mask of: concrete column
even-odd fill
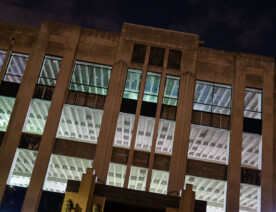
[[[170,165],[170,174],[168,188],[168,194],[173,195],[179,195],[180,190],[184,187],[187,163],[188,146],[189,142],[190,128],[191,123],[193,102],[195,82],[195,77],[191,72],[186,72],[181,75],[179,91],[179,97],[177,110],[175,130],[175,134],[173,146],[173,150]]]
[[[174,139],[172,154],[170,165],[170,174],[168,186],[168,194],[178,196],[181,189],[185,188],[184,187],[186,171],[189,140],[191,123],[194,94],[195,86],[195,79],[197,56],[197,47],[198,37],[195,37],[194,44],[194,49],[189,49],[182,50],[182,58],[180,72],[181,70],[181,76],[179,88],[178,106],[177,107],[176,121]]]
[[[14,157],[17,148],[21,137],[23,125],[24,125],[26,115],[28,111],[30,103],[35,87],[37,78],[39,74],[41,66],[44,56],[44,54],[49,36],[47,27],[47,23],[43,23],[40,29],[35,43],[27,64],[24,75],[17,96],[10,119],[2,144],[0,155],[1,172],[0,173],[0,204],[1,204],[7,181]]]
[[[262,159],[261,182],[261,210],[259,211],[266,212],[272,212],[273,210],[273,167],[272,169],[273,163],[273,132],[275,125],[273,128],[273,110],[275,105],[273,105],[274,101],[273,97],[274,93],[274,62],[269,62],[267,66],[264,71],[263,97],[262,123]]]
[[[228,212],[232,211],[235,212],[239,211],[240,185],[241,173],[241,153],[242,147],[243,125],[244,101],[245,79],[245,73],[246,67],[245,62],[241,56],[236,56],[236,70],[235,81],[233,87],[232,99],[231,120],[231,130],[229,146],[228,171],[227,169],[227,186],[226,207],[226,211]]]
[[[117,123],[117,121],[120,109],[122,97],[124,89],[125,82],[127,70],[127,64],[122,61],[117,61],[112,68],[112,72],[108,90],[108,94],[105,102],[104,111],[102,122],[101,126],[102,126],[99,135],[95,156],[93,166],[95,168],[97,177],[98,177],[98,182],[105,183],[107,176],[108,169],[111,158],[113,146],[114,139]]]
[[[131,169],[131,165],[133,160],[135,143],[136,139],[137,131],[139,120],[141,109],[141,107],[143,99],[143,95],[145,86],[147,70],[147,66],[149,58],[150,50],[150,46],[147,46],[146,54],[145,59],[144,65],[142,71],[142,75],[139,92],[136,109],[135,118],[133,129],[132,136],[129,153],[128,157],[126,173],[125,175],[124,188],[127,188],[128,186],[129,178]]]
[[[44,132],[41,139],[40,145],[35,164],[28,189],[25,198],[22,208],[22,211],[37,211],[39,206],[42,190],[43,184],[46,176],[49,163],[56,137],[57,130],[59,125],[60,118],[66,97],[68,87],[74,64],[75,53],[77,48],[81,30],[80,27],[72,27],[72,30],[66,33],[68,41],[64,54],[60,70],[55,89],[53,95],[51,105],[49,109],[48,117],[45,126]]]

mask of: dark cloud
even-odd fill
[[[241,1],[235,0],[228,1],[212,0],[208,1],[198,0],[188,0],[184,1],[176,0],[167,1],[161,0],[156,0],[148,1],[142,0],[138,1],[116,0],[111,1],[103,0],[46,0],[42,1],[32,0],[0,0],[0,21],[10,22],[15,23],[34,26],[39,26],[43,20],[49,20],[99,29],[116,32],[120,32],[121,26],[123,22],[128,22],[137,24],[181,31],[191,33],[199,34],[201,40],[205,41],[207,47],[229,50],[230,51],[240,51],[266,55],[276,57],[274,37],[276,33],[275,26],[276,19],[274,9],[276,5],[273,1],[264,2],[252,0],[245,0]]]

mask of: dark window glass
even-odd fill
[[[149,65],[152,65],[159,66],[163,67],[164,61],[165,50],[164,48],[152,47],[151,48],[149,60]]]
[[[169,52],[168,63],[167,68],[180,69],[182,54],[182,52],[177,50],[169,50]]]
[[[143,64],[145,60],[146,48],[147,48],[146,45],[136,44],[134,44],[134,46],[131,60],[132,62],[141,63]]]

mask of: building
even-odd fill
[[[98,183],[108,185],[177,196],[186,183],[192,184],[196,194],[196,199],[207,201],[208,211],[252,211],[276,211],[275,181],[274,172],[275,163],[273,142],[275,133],[274,120],[274,59],[269,57],[204,48],[199,45],[198,35],[129,24],[124,24],[120,34],[106,32],[46,21],[38,28],[1,23],[0,34],[0,121],[1,139],[0,162],[1,166],[0,179],[0,201],[5,195],[6,185],[20,187],[28,187],[22,210],[27,211],[36,211],[44,191],[64,193],[66,188],[67,180],[80,180],[88,167],[95,167]]]

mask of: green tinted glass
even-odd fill
[[[111,67],[109,66],[102,65],[89,63],[81,62],[77,61],[76,63],[69,88],[71,90],[102,95],[107,95],[107,91],[111,73]]]
[[[138,100],[139,91],[140,87],[142,71],[141,70],[129,69],[127,75],[127,77],[125,85],[124,93],[123,98],[131,99],[136,100]]]
[[[145,87],[144,92],[143,101],[155,103],[157,103],[158,99],[159,88],[161,79],[161,74],[152,72],[148,72],[147,75]]]
[[[180,77],[168,75],[166,77],[166,82],[164,92],[163,100],[163,104],[175,106],[177,106],[178,101],[178,97],[179,87]]]

